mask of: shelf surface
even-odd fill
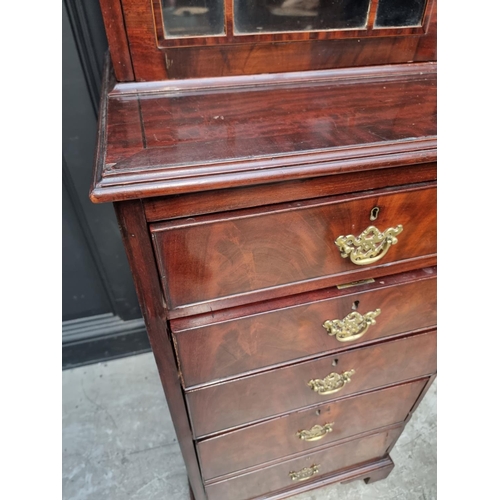
[[[108,65],[106,71],[100,117],[100,126],[91,198],[95,202],[114,201],[252,185],[436,161],[436,63],[423,63],[282,74],[123,84],[116,85]]]

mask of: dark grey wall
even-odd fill
[[[113,208],[110,204],[94,205],[88,199],[97,129],[97,118],[101,75],[107,44],[98,0],[64,0],[62,17],[63,65],[62,123],[63,219],[63,346],[77,338],[79,343],[117,335],[117,325],[123,325],[123,333],[130,333],[130,325],[134,325],[133,332],[137,331],[137,320],[141,315],[128,265],[121,240]],[[86,326],[75,336],[75,323]],[[127,353],[121,337],[121,355]],[[73,344],[71,353],[75,356],[78,351]],[[101,358],[114,357],[109,353]],[[98,353],[93,355],[96,359],[100,358]],[[108,318],[103,323],[102,317]],[[110,320],[113,326],[110,331]],[[82,345],[81,352],[86,350]]]

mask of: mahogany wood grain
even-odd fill
[[[159,269],[170,309],[182,308],[186,312],[189,306],[199,304],[207,310],[215,309],[213,301],[219,298],[218,309],[223,298],[336,275],[361,268],[342,256],[334,242],[339,236],[353,234],[357,236],[373,223],[382,231],[401,224],[404,230],[382,260],[367,267],[371,269],[391,263],[434,254],[436,250],[436,187],[431,183],[415,187],[392,188],[355,195],[340,196],[206,216],[151,225]],[[370,221],[370,212],[375,205],[381,208],[376,222]]]
[[[111,58],[116,79],[121,82],[125,82],[134,81],[134,76],[127,35],[124,22],[122,8],[120,0],[100,0],[100,5],[108,41]]]
[[[247,316],[243,314],[246,308],[239,308],[234,314],[240,314],[234,319],[220,322],[219,317],[223,317],[225,311],[196,317],[183,322],[192,325],[197,323],[201,326],[175,332],[177,326],[182,326],[182,321],[171,323],[180,368],[184,384],[188,387],[226,378],[278,364],[313,357],[322,353],[334,353],[383,338],[419,329],[428,328],[436,325],[436,269],[431,268],[424,271],[399,275],[381,278],[374,283],[342,290],[324,290],[309,297],[306,303],[301,302],[282,309],[276,308],[276,300],[269,304],[267,311]],[[361,315],[378,309],[382,310],[376,321],[360,339],[348,342],[341,342],[329,335],[322,325],[328,319],[343,319],[355,310]]]
[[[162,80],[168,78],[166,66],[166,57],[164,53],[158,49],[151,0],[121,0],[132,61],[136,81]]]
[[[121,158],[138,152],[143,149],[144,143],[139,117],[140,112],[138,99],[134,96],[122,99],[110,100],[109,93],[115,82],[109,54],[106,54],[105,59],[99,109],[97,143],[95,152],[92,185],[90,191],[90,199],[95,202],[93,193],[96,185],[100,182],[102,172],[97,166],[103,158],[107,157],[112,162]]]
[[[429,17],[426,21],[427,25],[426,29],[427,35],[419,38],[418,46],[415,51],[418,55],[415,61],[428,61],[437,59],[437,54],[436,50],[437,46],[437,0],[434,0],[431,13]]]
[[[310,70],[379,64],[392,64],[436,60],[436,15],[435,2],[430,3],[424,23],[425,28],[404,28],[367,31],[356,33],[337,31],[249,35],[245,37],[233,37],[231,19],[228,11],[228,37],[198,37],[193,41],[188,38],[165,40],[159,12],[155,18],[153,4],[144,0],[122,0],[135,75],[138,81],[160,80],[167,78],[166,61],[168,56],[168,77],[173,79]],[[189,45],[194,43],[199,46],[187,47],[163,47],[159,50],[158,45]],[[330,40],[322,39],[357,35],[357,38]],[[377,31],[384,35],[377,37]],[[241,39],[244,43],[234,43]],[[314,37],[318,40],[306,40]]]
[[[305,304],[337,298],[391,286],[396,286],[429,279],[434,280],[437,275],[437,266],[430,266],[392,275],[381,276],[359,281],[351,280],[337,286],[324,289],[318,289],[300,294],[295,294],[283,297],[277,297],[256,303],[249,303],[238,307],[192,316],[168,320],[169,324],[175,333],[181,333],[186,330],[191,330],[240,318],[244,318],[270,312],[292,308]]]
[[[255,375],[187,392],[186,396],[190,413],[194,435],[198,438],[304,407],[310,405],[333,401],[341,397],[432,374],[436,371],[436,332],[429,332],[391,341],[381,342],[368,347],[363,347],[301,363],[260,373]],[[353,369],[356,371],[351,380],[337,393],[327,396],[316,393],[308,385],[309,380],[322,379],[333,372],[340,374]]]
[[[247,468],[296,453],[304,452],[329,443],[404,421],[426,383],[426,379],[356,396],[300,411],[288,415],[199,442],[197,446],[203,475],[205,480]],[[315,425],[324,425],[328,423],[333,424],[333,430],[320,440],[312,442],[301,440],[297,435],[297,431],[310,429]],[[243,448],[246,453],[240,453]]]
[[[229,297],[205,303],[201,303],[167,311],[167,316],[170,320],[184,318],[190,315],[199,315],[217,311],[226,308],[238,307],[247,304],[252,304],[275,299],[284,299],[288,296],[304,294],[308,292],[362,280],[382,277],[435,266],[437,265],[437,254],[414,258],[386,264],[375,267],[362,267],[332,276],[319,278],[293,284],[274,287]]]
[[[375,20],[377,12],[379,0],[370,0],[369,7],[368,15],[367,26],[372,27],[375,25]],[[432,8],[431,6],[432,2],[428,2],[430,3],[425,7],[427,11],[431,10]]]
[[[171,66],[169,77],[175,79],[193,78],[301,71],[401,63],[433,61],[437,59],[436,43],[437,37],[437,24],[436,9],[433,8],[427,32],[421,35],[403,36],[391,36],[375,38],[361,38],[334,40],[325,40],[258,44],[205,46],[174,48],[168,49]]]
[[[202,482],[182,389],[177,370],[175,357],[172,344],[168,336],[165,319],[165,305],[163,300],[159,281],[152,273],[155,268],[155,263],[141,201],[138,200],[125,203],[116,204],[115,209],[125,248],[133,276],[139,301],[144,318],[151,346],[153,351],[170,412],[189,478],[196,500],[205,500],[206,498]]]
[[[263,464],[246,468],[243,470],[206,480],[203,484],[207,485],[217,483],[260,470],[264,467],[271,467],[280,464],[285,460],[290,460],[303,457],[308,454],[305,452],[300,452],[289,455],[284,458],[280,458],[268,461]],[[334,443],[327,443],[323,445],[320,445],[311,452],[322,451],[326,449],[332,448],[332,445],[339,446],[346,443],[372,436],[376,434],[399,429],[400,434],[404,428],[401,422],[393,425],[384,427],[366,432],[358,434],[356,436],[338,440]],[[356,465],[355,468],[360,468],[368,464],[368,462],[363,462],[365,463]],[[333,473],[343,472],[345,469],[333,471]],[[394,443],[391,443],[388,450],[393,447]],[[388,457],[388,452],[387,450],[384,457]],[[373,462],[372,458],[369,462]]]
[[[206,80],[177,86],[165,85],[163,90],[111,94],[105,104],[102,125],[107,147],[96,157],[94,183],[91,195],[93,201],[111,201],[270,183],[433,162],[436,158],[435,125],[436,101],[436,70],[433,64],[341,70],[255,77]],[[108,128],[121,132],[111,135]]]
[[[347,192],[354,192],[400,185],[433,181],[437,179],[437,163],[424,163],[365,172],[359,172],[277,183],[242,188],[218,190],[202,193],[194,193],[154,198],[148,198],[143,201],[147,222],[156,222],[164,220],[253,207],[290,201],[296,201],[339,194]]]
[[[296,472],[313,465],[319,466],[319,474],[317,478],[313,476],[311,480],[320,479],[322,475],[345,469],[384,456],[387,448],[394,442],[403,430],[399,427],[359,439],[355,439],[339,445],[335,445],[321,450],[316,450],[301,457],[289,460],[226,480],[205,485],[209,500],[247,500],[291,485],[290,472]]]
[[[397,74],[390,75],[381,83],[379,75],[360,83],[356,74],[346,80],[324,79],[308,82],[307,86],[298,84],[264,85],[260,88],[227,88],[220,92],[215,88],[204,90],[140,95],[144,129],[149,148],[168,147],[170,166],[199,161],[201,152],[206,162],[232,158],[242,158],[254,155],[280,155],[284,153],[378,142],[430,136],[435,135],[435,82],[429,67],[424,75],[414,74],[410,77]],[[178,152],[173,146],[204,143],[204,150],[188,152],[188,147]]]
[[[133,154],[142,151],[144,147],[144,139],[140,120],[138,119],[140,112],[140,104],[138,98],[128,97],[121,99],[110,99],[108,105],[108,117],[106,129],[107,143],[107,159],[112,163],[119,161],[124,156]]]

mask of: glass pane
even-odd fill
[[[421,24],[424,8],[427,0],[379,0],[375,24],[376,27],[392,27],[417,26]]]
[[[224,34],[225,30],[224,25],[224,0],[162,0],[163,15],[165,32],[167,38],[219,35]]]
[[[235,32],[240,34],[247,33],[324,30],[358,28],[362,28],[366,25],[370,0],[234,0],[234,16]]]

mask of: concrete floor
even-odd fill
[[[64,371],[63,377],[63,500],[189,500],[188,488],[185,470],[152,354],[143,354],[136,356]],[[359,481],[345,485],[335,485],[293,497],[293,500],[431,500],[436,498],[436,383],[428,392],[391,454],[396,466],[391,475],[385,480],[369,485]]]

